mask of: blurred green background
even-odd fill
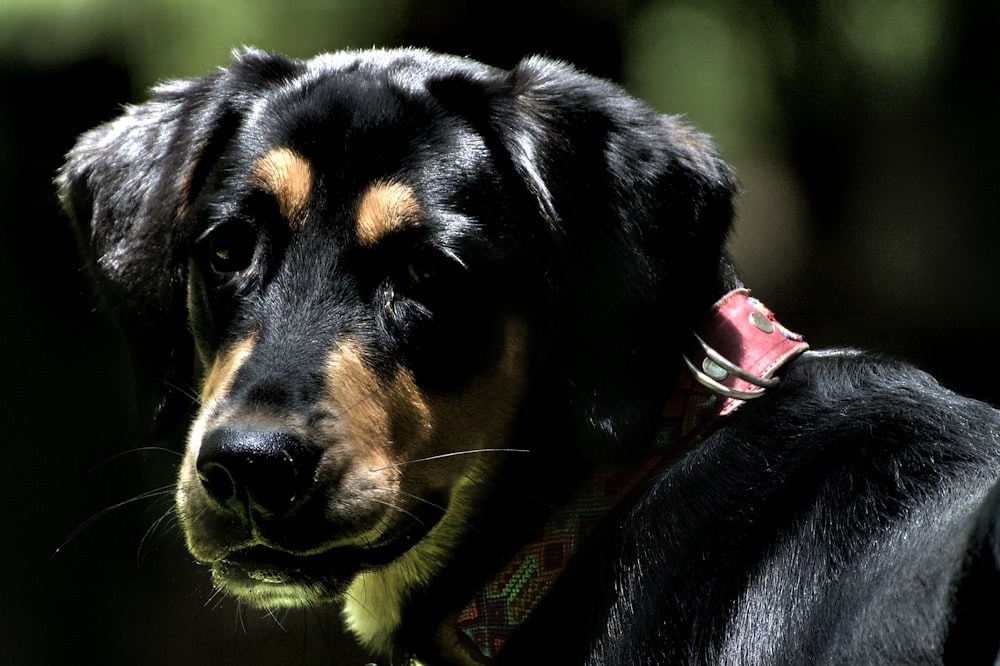
[[[110,506],[170,484],[176,452],[127,453],[138,446],[126,418],[128,399],[120,340],[94,304],[78,270],[71,235],[57,210],[50,179],[78,133],[110,117],[160,79],[201,74],[227,62],[231,48],[247,44],[300,56],[349,47],[420,45],[509,67],[527,53],[543,53],[573,61],[592,73],[615,79],[662,111],[683,114],[715,136],[724,155],[735,165],[744,188],[732,247],[750,285],[791,327],[805,332],[814,346],[851,345],[876,349],[920,363],[959,391],[1000,403],[996,342],[997,203],[1000,3],[995,0],[775,0],[757,3],[734,0],[504,0],[339,0],[0,0],[0,283],[4,297],[0,343],[3,369],[0,504],[4,509],[0,571],[0,663],[132,665],[364,664],[369,658],[341,637],[336,613],[319,611],[268,616],[212,596],[206,573],[188,560],[169,512],[169,490],[87,520]]]

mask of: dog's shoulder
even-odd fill
[[[933,376],[907,363],[878,354],[846,349],[807,352],[787,369],[773,401],[757,410],[751,404],[743,420],[733,420],[742,437],[753,440],[758,421],[764,420],[790,437],[808,431],[811,442],[836,441],[836,451],[845,455],[891,453],[919,458],[929,454],[938,469],[947,468],[951,454],[959,462],[967,457],[994,459],[997,455],[999,412],[986,403],[960,395],[941,385]],[[852,442],[863,449],[857,452]]]
[[[773,394],[747,406],[666,474],[632,515],[631,529],[623,540],[645,566],[633,569],[656,573],[644,580],[624,571],[619,580],[676,621],[677,640],[667,642],[697,652],[698,659],[773,662],[849,663],[852,657],[908,654],[917,662],[940,653],[949,628],[941,622],[975,544],[978,509],[1000,475],[1000,413],[987,404],[953,393],[926,373],[907,364],[873,354],[844,350],[807,353],[789,366]],[[644,590],[672,590],[670,597],[653,599]]]
[[[779,387],[745,406],[658,478],[588,565],[584,558],[577,581],[582,593],[564,585],[562,600],[542,612],[565,615],[587,606],[586,598],[606,598],[609,610],[599,617],[582,610],[576,619],[599,637],[583,662],[607,664],[700,663],[851,663],[853,657],[908,654],[918,663],[940,653],[950,628],[942,622],[977,542],[991,537],[997,520],[983,522],[979,507],[1000,474],[1000,412],[983,403],[954,393],[917,368],[875,354],[841,350],[806,353],[787,367]]]
[[[717,464],[744,471],[723,483],[705,484],[706,488],[720,488],[725,500],[757,513],[769,530],[786,520],[794,531],[810,520],[827,522],[830,534],[843,525],[845,538],[864,546],[867,537],[913,516],[930,503],[979,502],[1000,474],[1000,413],[990,405],[952,392],[927,373],[908,364],[881,355],[849,350],[808,352],[788,367],[777,390],[756,404],[749,404],[704,443],[679,474],[709,475]]]

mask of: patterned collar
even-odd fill
[[[758,398],[777,383],[776,371],[808,348],[802,337],[786,329],[762,303],[741,288],[730,292],[717,302],[699,325],[682,360],[691,372],[680,377],[664,406],[656,440],[645,460],[636,467],[607,466],[600,467],[585,481],[568,502],[554,510],[537,539],[526,545],[480,590],[458,614],[450,617],[438,630],[435,640],[443,655],[456,664],[490,664],[511,635],[525,621],[569,563],[575,552],[613,508],[625,505],[664,468],[696,444],[747,401]]]

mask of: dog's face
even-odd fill
[[[258,112],[264,120],[237,131],[215,169],[219,183],[195,201],[188,279],[188,312],[205,375],[199,410],[180,475],[178,507],[193,555],[212,564],[217,584],[262,605],[316,602],[335,596],[357,570],[390,564],[419,542],[437,543],[437,532],[453,530],[457,515],[439,525],[445,512],[461,514],[457,492],[487,474],[492,456],[474,452],[505,446],[525,383],[530,298],[511,258],[518,243],[530,244],[530,234],[512,225],[519,196],[507,192],[482,138],[456,119],[440,122],[426,98],[375,86],[359,94],[335,79],[320,79],[305,94],[297,88],[262,101]],[[373,108],[360,123],[351,118],[365,105]]]
[[[503,444],[524,382],[524,299],[510,265],[497,261],[516,234],[506,222],[514,213],[482,139],[461,122],[439,122],[428,99],[376,82],[304,75],[305,80],[261,99],[252,118],[229,139],[213,171],[218,184],[206,189],[195,202],[188,286],[189,314],[206,377],[179,484],[178,506],[193,555],[214,565],[215,579],[223,588],[265,604],[311,602],[331,597],[358,568],[388,564],[424,538],[454,499],[454,489],[474,476],[489,456],[442,456]],[[478,201],[500,202],[491,229],[480,229]]]
[[[301,62],[248,51],[213,76],[163,86],[151,101],[82,137],[59,178],[64,206],[77,221],[99,285],[158,378],[183,374],[190,348],[200,375],[200,400],[179,475],[177,505],[189,547],[222,589],[261,606],[311,604],[335,598],[374,571],[400,589],[426,584],[449,563],[457,544],[489,529],[476,516],[499,493],[517,493],[518,469],[543,467],[559,457],[612,456],[645,443],[653,428],[678,344],[696,311],[711,301],[731,207],[730,175],[704,138],[674,118],[657,115],[616,88],[557,63],[531,58],[510,73],[420,50],[337,54]],[[151,404],[154,419],[168,412],[161,390]]]

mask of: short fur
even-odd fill
[[[659,115],[615,86],[555,61],[530,57],[510,71],[419,50],[347,52],[298,61],[247,49],[210,76],[160,85],[150,100],[82,136],[58,178],[61,200],[79,229],[88,264],[152,380],[142,394],[152,424],[170,424],[184,396],[171,389],[198,367],[202,398],[179,476],[178,509],[190,548],[224,590],[264,607],[347,601],[347,620],[358,636],[389,659],[448,664],[434,631],[529,535],[595,463],[634,461],[653,441],[659,410],[679,373],[683,338],[715,299],[739,283],[722,247],[732,218],[733,176],[707,138],[676,117]],[[615,528],[586,549],[497,658],[509,664],[826,663],[994,663],[1000,638],[997,522],[1000,420],[992,407],[948,392],[923,372],[885,358],[853,351],[808,352],[783,370],[779,387],[746,406],[660,475]]]

